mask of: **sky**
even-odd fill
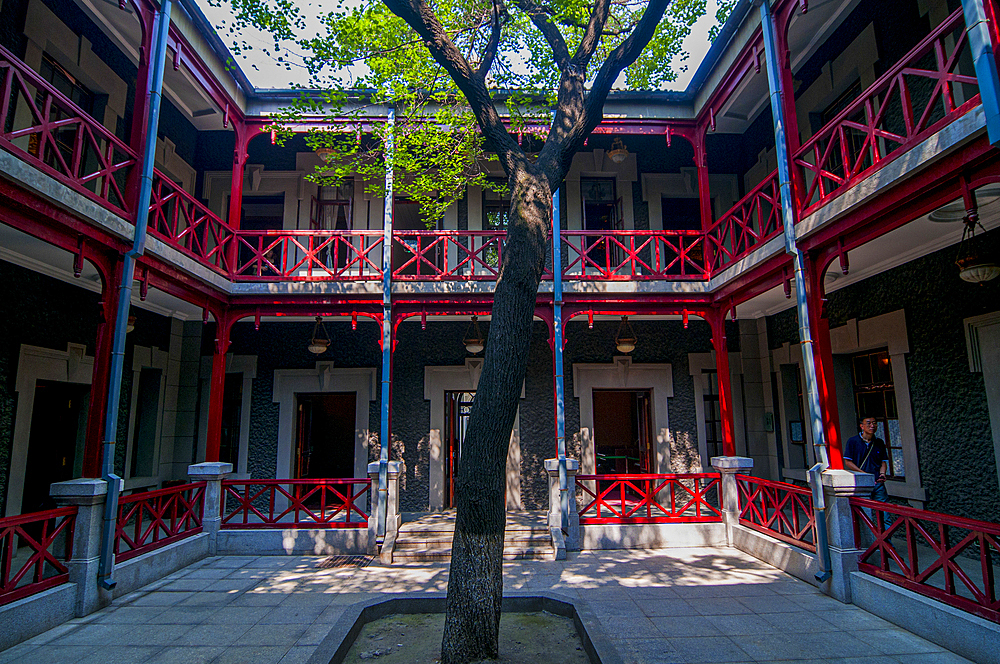
[[[273,41],[260,32],[245,32],[238,36],[253,48],[240,56],[234,57],[252,84],[257,88],[286,88],[296,85],[308,85],[308,76],[301,62],[300,53],[286,49],[282,56],[292,64],[290,70],[270,56],[264,55],[262,48],[273,49]],[[665,87],[670,90],[684,90],[687,86],[708,50],[710,43],[707,37],[710,28],[713,24],[718,0],[708,0],[706,14],[696,23],[684,45],[684,49],[689,55],[688,59],[677,67],[678,78]],[[227,31],[232,15],[229,4],[223,1],[220,7],[212,7],[207,0],[195,0],[208,19],[216,28],[224,43],[232,50],[234,38]],[[332,0],[328,2],[312,0],[307,5],[311,19],[308,29],[318,29],[318,15],[324,11],[324,4],[331,7],[335,4]]]

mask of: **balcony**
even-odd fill
[[[148,222],[150,235],[229,282],[381,282],[385,251],[390,251],[393,282],[491,282],[497,280],[505,239],[504,231],[428,230],[396,230],[387,249],[381,230],[248,230],[232,228],[206,205],[162,173],[155,170]],[[963,16],[960,10],[950,15],[896,64],[791,155],[797,219],[811,215],[907,151],[980,105]],[[0,108],[0,146],[33,167],[118,216],[134,222],[139,157],[134,150],[1,46],[0,71],[4,78]],[[563,280],[583,282],[702,282],[743,260],[783,232],[777,172],[773,172],[704,231],[563,231],[559,253]],[[551,266],[543,278],[552,279]]]

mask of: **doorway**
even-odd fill
[[[653,459],[651,404],[651,390],[633,390],[593,389],[593,402],[594,432],[596,458],[596,470],[598,474],[646,474],[654,472]]]
[[[297,394],[298,412],[295,469],[295,478],[354,478],[355,425],[357,392],[344,392],[340,393]]]
[[[433,236],[410,233],[411,234],[395,235],[392,250],[392,263],[394,276],[401,275],[411,276],[415,275],[434,276],[443,269],[443,243]],[[440,220],[430,223],[421,213],[418,202],[407,199],[396,199],[394,203],[393,220],[393,231],[426,231],[441,228]]]
[[[72,479],[82,474],[83,451],[91,385],[45,380],[38,380],[35,387],[21,510],[23,514],[52,508],[56,506],[49,495],[50,484]]]
[[[445,391],[445,423],[446,427],[445,458],[445,508],[455,507],[455,480],[457,476],[461,455],[462,448],[465,438],[472,405],[475,395],[475,391]]]

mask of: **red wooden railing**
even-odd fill
[[[0,606],[56,586],[66,582],[70,576],[66,563],[72,558],[72,547],[77,507],[65,507],[51,510],[9,517],[0,518]]]
[[[780,196],[777,170],[745,196],[710,227],[706,235],[710,259],[708,270],[713,272],[725,268],[748,254],[782,232],[783,228]]]
[[[171,543],[202,532],[202,524],[206,482],[198,482],[122,497],[119,501],[114,547],[117,562],[122,562]]]
[[[236,281],[288,281],[334,279],[349,281],[369,281],[382,279],[382,256],[383,232],[374,230],[342,231],[335,230],[255,231],[240,230],[235,232],[235,268],[230,276]]]
[[[126,191],[126,182],[137,163],[137,156],[126,143],[117,137],[5,48],[0,45],[0,145],[37,168],[119,215],[129,218],[135,202],[131,191]]]
[[[736,475],[740,514],[739,521],[743,525],[809,551],[815,552],[816,532],[815,514],[813,508],[811,490],[786,483],[770,481],[744,475]]]
[[[571,280],[689,280],[708,279],[709,273],[704,261],[705,235],[700,231],[650,231],[621,230],[617,231],[563,231],[561,244],[568,249],[568,261],[563,270],[563,278]]]
[[[861,571],[995,622],[1000,622],[1000,589],[998,583],[1000,572],[995,566],[1000,562],[1000,525],[859,498],[850,498],[856,547],[863,550],[857,566]]]
[[[494,281],[498,278],[506,232],[498,230],[480,231],[422,230],[393,230],[393,279],[402,281],[411,280],[431,281],[442,280],[483,280]]]
[[[198,259],[205,265],[224,275],[230,275],[228,248],[234,241],[234,231],[207,207],[159,171],[154,169],[148,224],[149,231],[172,246]]]
[[[348,478],[344,479],[295,479],[223,480],[222,529],[276,528],[359,528],[367,526],[368,516],[365,507],[370,495],[371,480],[367,478]]]
[[[575,479],[585,505],[579,509],[580,524],[599,524],[606,523],[639,524],[679,522],[718,522],[722,520],[720,478],[719,473],[696,473],[692,474],[635,474],[579,475]]]
[[[793,167],[797,168],[804,186],[799,203],[802,218],[826,203],[833,197],[980,103],[976,76],[972,67],[962,9],[960,7],[857,99],[805,143],[793,156]],[[960,65],[969,71],[959,71]]]

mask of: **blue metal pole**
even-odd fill
[[[553,312],[554,362],[555,384],[557,450],[560,496],[561,529],[566,532],[569,528],[569,501],[566,450],[564,400],[564,382],[562,308],[561,245],[561,220],[560,189],[553,193],[553,295],[554,299]]]
[[[143,155],[139,197],[137,202],[133,247],[123,257],[122,279],[119,287],[116,324],[111,358],[110,381],[106,414],[104,443],[102,451],[102,478],[108,483],[102,534],[98,582],[104,589],[112,589],[116,584],[112,577],[114,569],[113,546],[118,507],[119,490],[121,479],[114,472],[118,416],[124,358],[127,323],[130,308],[136,257],[143,255],[146,238],[149,202],[151,195],[156,141],[171,11],[171,0],[163,0],[157,18],[148,86],[149,104],[146,139]]]
[[[782,100],[782,80],[779,68],[780,56],[778,50],[774,23],[769,0],[762,0],[760,9],[768,80],[777,155],[779,184],[786,251],[793,259],[797,312],[806,386],[806,398],[817,462],[809,472],[816,516],[819,549],[823,571],[816,576],[821,582],[830,578],[830,554],[825,531],[825,504],[820,475],[829,466],[816,377],[813,341],[811,334],[803,264],[804,258],[797,243],[786,134],[786,122]]]
[[[970,49],[979,85],[979,91],[985,114],[988,137],[991,144],[996,145],[1000,140],[1000,81],[988,26],[988,21],[984,8],[984,0],[962,0],[963,10],[967,27]]]
[[[385,194],[383,240],[383,284],[382,359],[381,401],[382,405],[380,436],[379,481],[378,491],[377,536],[384,537],[386,530],[387,490],[387,476],[390,436],[392,327],[391,297],[393,204],[394,200],[393,187],[394,139],[395,110],[390,106],[387,120]]]

